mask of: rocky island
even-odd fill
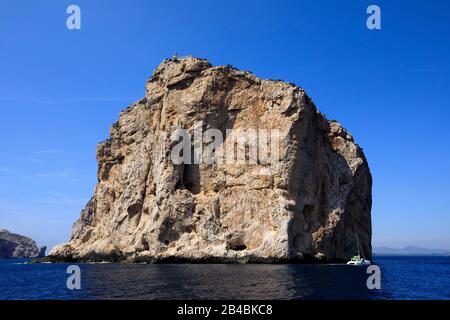
[[[41,258],[45,256],[46,246],[39,248],[34,240],[24,236],[12,233],[7,230],[2,229],[0,232],[0,259],[9,259],[32,258]]]
[[[367,258],[371,258],[371,194],[372,180],[368,164],[361,148],[355,143],[353,137],[338,122],[328,120],[318,110],[304,90],[293,84],[277,80],[265,80],[230,66],[213,66],[204,59],[175,57],[161,62],[147,82],[145,97],[124,110],[111,129],[109,139],[97,146],[98,182],[93,196],[74,225],[70,242],[56,247],[50,252],[50,259],[58,261],[199,262],[256,262],[339,261],[346,260],[356,253],[355,233]],[[273,166],[258,160],[248,163],[201,162],[197,163],[174,163],[170,157],[175,144],[171,137],[180,127],[192,134],[199,125],[202,130],[215,129],[221,132],[248,128],[277,130],[279,142],[276,152],[277,160]],[[224,143],[234,143],[230,137]],[[247,153],[244,159],[252,158]]]

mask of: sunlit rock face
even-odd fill
[[[95,261],[99,260],[221,262],[337,261],[350,258],[357,250],[355,237],[357,233],[366,257],[371,257],[371,176],[365,156],[350,134],[338,122],[327,120],[318,110],[304,91],[293,84],[260,78],[229,66],[212,67],[206,60],[187,57],[165,60],[157,68],[147,83],[145,97],[123,111],[111,130],[109,139],[97,146],[98,182],[94,194],[74,226],[70,242],[54,248],[50,254],[54,259]],[[203,132],[214,128],[224,133],[223,147],[234,145],[236,136],[242,136],[239,130],[260,129],[277,133],[276,150],[271,149],[271,164],[252,158],[245,146],[244,151],[246,162],[174,163],[172,156],[174,145],[173,134],[182,127],[192,135],[197,128]]]

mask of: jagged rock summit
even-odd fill
[[[0,229],[0,259],[7,259],[30,258],[41,258],[45,256],[46,246],[39,248],[34,240],[24,236],[12,233],[4,229]]]
[[[94,194],[74,226],[70,242],[56,247],[50,253],[51,258],[59,260],[157,262],[166,261],[211,262],[257,262],[332,261],[348,259],[356,253],[356,232],[366,257],[371,258],[371,176],[365,156],[350,134],[337,121],[328,121],[317,109],[305,92],[295,85],[279,81],[261,79],[250,73],[227,66],[214,67],[204,59],[175,57],[161,62],[146,84],[146,96],[120,113],[119,119],[112,127],[109,139],[97,146],[98,182]],[[221,132],[245,130],[249,128],[278,130],[277,164],[268,168],[268,164],[257,161],[250,163],[175,163],[171,157],[174,145],[171,135],[182,127],[192,134],[199,123],[202,130],[216,129]],[[234,143],[232,138],[226,138],[224,144]]]

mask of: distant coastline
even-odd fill
[[[404,257],[411,256],[409,257],[417,256],[417,257],[421,256],[440,257],[444,257],[449,256],[450,258],[450,253],[446,254],[440,253],[389,253],[377,252],[373,252],[373,256],[375,257],[380,256],[406,256]]]
[[[412,256],[450,256],[450,250],[444,249],[432,249],[419,247],[410,245],[412,246],[407,246],[402,248],[380,247],[374,247],[372,251],[374,255],[389,255]]]

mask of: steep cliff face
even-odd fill
[[[198,261],[238,261],[263,262],[313,259],[328,260],[349,259],[356,251],[355,236],[357,232],[366,257],[371,257],[371,175],[364,155],[349,133],[337,122],[328,120],[319,112],[304,91],[294,85],[280,81],[263,80],[251,74],[228,67],[212,67],[206,60],[191,58],[165,60],[160,64],[146,84],[146,94],[144,98],[123,111],[111,130],[109,139],[97,146],[98,182],[94,194],[74,226],[70,243],[55,247],[50,256],[61,259],[94,260],[162,261],[175,260]],[[246,163],[208,162],[175,164],[171,155],[175,146],[172,136],[181,127],[193,135],[196,130],[216,129],[226,137],[223,145],[235,145],[236,139],[248,137],[239,130],[263,129],[276,133],[278,144],[270,153],[272,162],[252,161],[248,148],[237,145],[236,152],[244,151]],[[233,129],[228,137],[227,129]]]
[[[34,240],[17,234],[12,233],[6,230],[0,230],[0,259],[32,258],[40,258],[45,256],[46,247],[39,248]]]

